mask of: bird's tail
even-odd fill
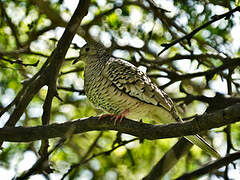
[[[189,140],[191,142],[196,145],[200,148],[205,151],[211,155],[216,158],[221,158],[220,154],[211,146],[199,135],[193,135],[189,136],[185,136],[185,138]]]

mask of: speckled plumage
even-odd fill
[[[124,60],[118,58],[112,57],[108,49],[107,49],[98,43],[89,43],[82,48],[79,59],[85,61],[84,82],[85,92],[90,101],[97,107],[102,109],[109,113],[120,115],[127,111],[125,115],[127,118],[137,120],[144,119],[151,120],[162,123],[169,123],[171,122],[182,121],[178,115],[175,106],[173,102],[164,91],[160,90],[151,80],[146,74],[130,63]],[[196,135],[197,136],[187,136],[186,138],[206,151],[216,157],[219,157],[216,151],[205,142],[200,136]]]

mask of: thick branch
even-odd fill
[[[167,152],[153,168],[147,176],[142,179],[145,180],[157,180],[162,178],[170,169],[174,167],[181,157],[183,157],[189,150],[192,146],[192,145],[189,141],[184,138],[182,138]]]
[[[10,117],[5,126],[14,126],[21,116],[30,102],[34,96],[40,89],[42,87],[47,84],[48,84],[49,78],[50,77],[50,81],[56,82],[57,76],[59,74],[59,70],[61,66],[64,61],[65,55],[71,43],[72,39],[76,32],[78,28],[83,17],[86,15],[88,6],[89,5],[89,1],[80,1],[76,9],[62,36],[57,45],[57,47],[37,74],[35,74],[29,83],[25,91],[23,91],[19,100],[20,103],[16,105],[16,107]],[[84,9],[84,11],[81,10]]]
[[[137,122],[132,120],[126,119],[125,118],[121,124],[114,125],[114,122],[108,117],[104,118],[99,121],[97,117],[92,117],[85,119],[80,119],[75,121],[58,124],[53,124],[45,126],[29,127],[12,127],[0,128],[0,140],[16,142],[26,142],[44,139],[59,137],[66,137],[70,130],[74,134],[97,130],[114,130],[133,135],[139,137],[147,139],[158,139],[174,137],[178,137],[195,134],[214,128],[220,127],[229,124],[240,121],[240,105],[239,103],[224,109],[215,112],[196,117],[194,120],[181,123],[173,123],[165,125],[155,125]]]

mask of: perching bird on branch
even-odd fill
[[[130,63],[119,58],[112,57],[110,51],[101,44],[91,42],[82,47],[79,58],[72,63],[76,63],[80,59],[85,62],[84,79],[84,86],[85,92],[88,98],[96,107],[100,108],[109,113],[114,117],[115,121],[119,120],[121,121],[123,117],[136,120],[145,119],[151,120],[162,123],[181,122],[182,121],[176,110],[174,103],[166,93],[157,87],[146,74]],[[205,140],[198,135],[186,136],[188,140],[213,156],[219,158],[220,156]]]

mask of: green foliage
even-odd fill
[[[237,6],[239,6],[240,5],[240,1],[239,0],[235,0],[236,7]]]
[[[138,67],[145,67],[153,80],[171,96],[175,98],[182,116],[190,116],[203,113],[215,105],[202,97],[214,97],[219,92],[234,98],[239,98],[239,65],[234,65],[200,77],[190,75],[199,72],[210,71],[222,66],[234,58],[240,58],[239,34],[232,34],[234,28],[239,28],[239,14],[218,21],[206,27],[195,34],[190,38],[191,46],[186,39],[171,47],[158,57],[158,53],[164,48],[160,44],[171,42],[190,33],[198,27],[211,20],[214,15],[222,14],[240,5],[239,0],[231,1],[197,1],[192,0],[184,1],[168,1],[166,6],[160,1],[156,1],[160,7],[171,12],[161,11],[147,1],[110,1],[92,0],[88,15],[84,18],[84,22],[81,27],[84,33],[78,32],[81,37],[77,39],[78,46],[82,46],[81,39],[89,40],[92,38],[108,46],[112,45],[115,50],[124,50],[112,52],[117,56],[126,57]],[[52,1],[21,0],[15,1],[5,0],[0,2],[3,6],[0,18],[0,110],[2,110],[11,102],[27,81],[39,71],[55,48],[62,30],[67,23],[66,19],[71,16],[71,1],[56,0]],[[69,137],[63,146],[54,151],[49,158],[52,167],[56,170],[53,174],[63,176],[68,170],[72,164],[78,163],[95,155],[97,156],[73,169],[69,176],[73,179],[83,177],[85,173],[90,173],[93,179],[140,179],[147,175],[151,169],[170,148],[176,143],[176,139],[169,139],[153,141],[145,140],[139,144],[139,139],[121,146],[122,143],[133,138],[122,134],[123,141],[116,143],[116,132],[109,131],[102,134],[89,154],[85,156],[96,138],[100,132],[90,132]],[[78,57],[78,48],[71,46],[65,61],[60,71],[57,82],[59,97],[64,101],[54,98],[52,103],[50,123],[61,123],[84,117],[96,116],[105,113],[101,110],[94,108],[81,91],[84,87],[84,63],[72,64],[72,60]],[[165,177],[166,180],[176,178],[187,171],[195,170],[212,159],[195,146],[185,157],[181,159]],[[23,154],[27,151],[31,151],[37,154],[40,148],[40,141],[30,143],[6,143],[0,155],[0,169],[11,169],[11,161],[16,158],[18,162],[23,161]],[[48,90],[45,85],[34,97],[17,124],[19,126],[33,126],[42,125],[43,106]],[[220,142],[207,134],[205,134],[217,149],[224,154],[226,150],[226,133],[221,129],[219,135],[224,141]],[[239,124],[233,124],[231,130],[232,142],[235,148],[239,150],[240,140]],[[1,126],[3,126],[15,108],[11,107],[0,119]],[[50,150],[58,142],[58,138],[50,140]],[[189,55],[185,59],[170,60],[179,55]],[[119,145],[120,147],[109,153],[101,153],[110,150]],[[38,62],[37,66],[29,65]],[[4,16],[5,11],[8,17]],[[232,74],[228,72],[232,70]]]

